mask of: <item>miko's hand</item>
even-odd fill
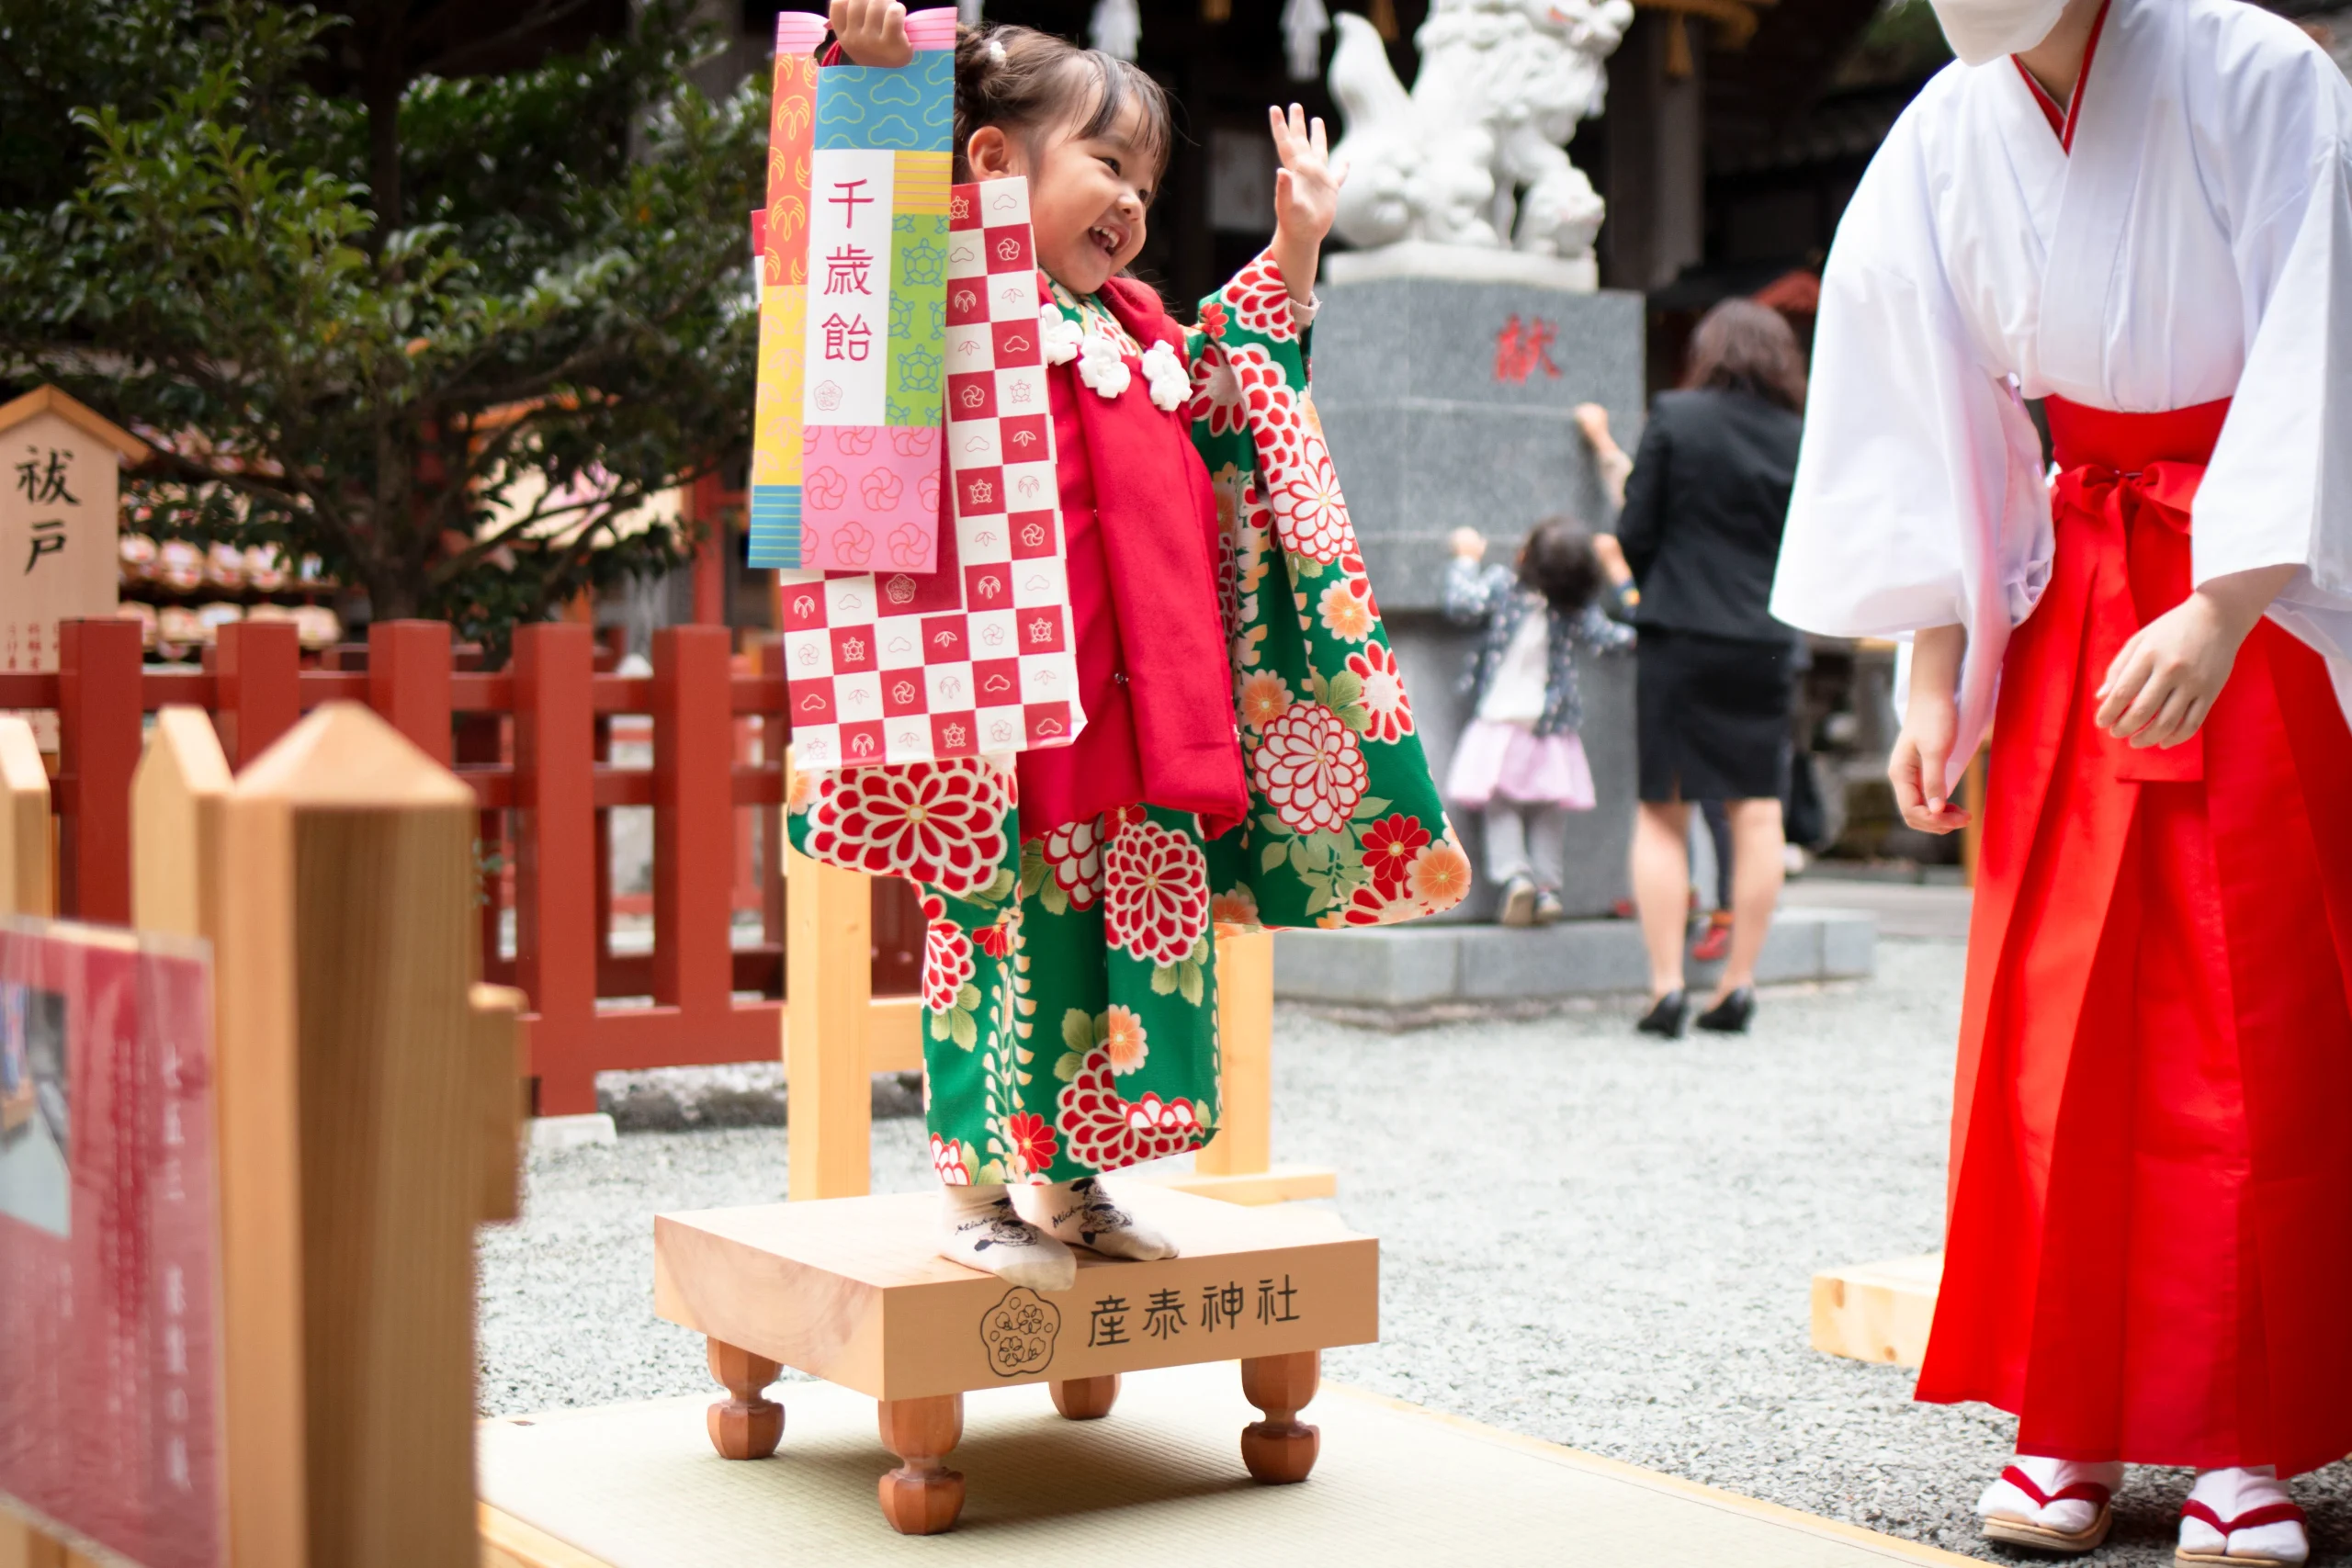
[[[910,63],[914,52],[906,32],[906,6],[899,0],[830,0],[828,19],[845,57],[856,65],[897,68]]]
[[[1910,685],[1904,723],[1890,757],[1888,774],[1897,806],[1906,826],[1939,836],[1964,828],[1971,816],[1946,798],[1946,779],[1958,732],[1957,677],[1966,643],[1963,627],[1954,625],[1920,630],[1915,637]]]
[[[2253,625],[2202,592],[2192,592],[2185,601],[2141,627],[2116,656],[2098,694],[2101,700],[2094,719],[2103,729],[2136,748],[2171,747],[2196,735],[2226,682],[2238,649]]]
[[[1269,107],[1270,125],[1281,164],[1276,175],[1274,204],[1277,227],[1273,245],[1276,263],[1294,299],[1305,300],[1312,295],[1320,246],[1335,220],[1338,195],[1347,171],[1329,161],[1324,121],[1307,118],[1299,105],[1292,104],[1286,113],[1279,107]]]

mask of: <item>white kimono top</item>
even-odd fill
[[[2106,411],[2160,412],[2235,398],[2192,511],[2195,581],[2273,564],[2302,567],[2269,614],[2324,655],[2352,658],[2352,87],[2321,49],[2294,25],[2241,0],[2113,0],[2078,96],[2070,154],[2013,60],[1947,67],[1927,85],[1888,134],[1842,219],[1824,276],[1806,425],[1771,608],[1778,619],[1826,636],[1892,636],[1953,623],[1969,628],[1955,774],[1982,741],[2008,630],[2031,612],[2049,577],[2054,537],[2038,439],[2021,400],[2052,395]],[[2338,689],[2352,696],[2351,666],[2335,664]]]

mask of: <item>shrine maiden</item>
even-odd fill
[[[1020,752],[1016,767],[978,759],[844,769],[795,788],[790,832],[806,854],[865,870],[878,863],[923,885],[926,1095],[933,1159],[945,1190],[944,1256],[1036,1290],[1068,1289],[1076,1277],[1073,1244],[1121,1258],[1163,1258],[1173,1247],[1111,1200],[1097,1174],[1201,1146],[1219,1122],[1214,926],[1379,924],[1446,909],[1466,893],[1470,870],[1440,807],[1306,389],[1305,338],[1319,249],[1337,198],[1321,127],[1293,107],[1269,119],[1278,156],[1274,243],[1181,327],[1126,268],[1139,252],[1173,130],[1159,89],[1135,66],[1024,28],[983,26],[960,34],[956,61],[956,179],[1026,178],[1043,307],[1037,326],[1047,368],[1075,656],[1086,723],[1073,745]],[[851,62],[898,64],[910,54],[896,0],[833,0],[831,22]]]
[[[1890,771],[1913,825],[1947,832],[1966,820],[1947,796],[1989,728],[1993,749],[1961,1033],[1944,1275],[1918,1397],[1985,1401],[2018,1415],[2018,1458],[1979,1504],[1990,1538],[2065,1551],[2098,1544],[2123,1461],[2196,1467],[2179,1551],[2192,1562],[2302,1562],[2305,1530],[2282,1479],[2352,1451],[2352,739],[2341,705],[2352,640],[2352,89],[2294,25],[2233,0],[1935,0],[1961,61],[1936,76],[1895,125],[1845,214],[1826,273],[1809,415],[1772,608],[1778,618],[1825,635],[1917,635],[1905,728]],[[2056,472],[2050,479],[2027,402],[2044,399]]]

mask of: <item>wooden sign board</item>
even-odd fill
[[[146,458],[146,446],[54,388],[42,388],[0,406],[0,672],[45,672],[58,669],[58,624],[63,618],[112,616],[119,605],[119,468]],[[41,750],[54,752],[58,747],[54,716],[43,713],[34,719]]]
[[[1045,1381],[1057,1382],[1203,1361],[1277,1357],[1378,1339],[1378,1243],[1312,1212],[1247,1208],[1135,1183],[1121,1189],[1118,1201],[1178,1242],[1182,1257],[1148,1262],[1111,1261],[1083,1252],[1075,1288],[1042,1295],[936,1256],[939,1200],[935,1193],[815,1201],[656,1216],[656,1312],[662,1317],[730,1345],[883,1400],[904,1400]]]
[[[94,1544],[145,1568],[217,1568],[227,1562],[221,1455],[218,1303],[220,1229],[214,1172],[209,961],[200,942],[35,919],[0,919],[0,1098],[26,1103],[0,1132],[0,1504],[55,1538]]]

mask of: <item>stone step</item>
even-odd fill
[[[1337,931],[1284,931],[1276,938],[1275,990],[1280,999],[1345,1006],[1408,1008],[1446,1003],[1516,1001],[1644,991],[1649,975],[1637,923],[1631,919],[1569,920],[1544,929],[1425,924]],[[1758,980],[1769,983],[1857,977],[1873,973],[1875,919],[1867,911],[1826,908],[1784,908],[1777,916],[1758,964]],[[1694,987],[1711,982],[1717,966],[1694,964],[1688,974]]]

